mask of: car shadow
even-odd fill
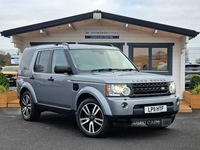
[[[102,137],[103,138],[122,139],[136,139],[134,138],[141,139],[147,139],[153,137],[151,136],[155,137],[168,134],[174,132],[174,129],[169,127],[170,128],[152,128],[144,126],[137,126],[125,127],[113,126],[108,134]],[[37,122],[39,124],[47,126],[52,128],[55,127],[59,130],[64,130],[67,132],[71,132],[78,133],[77,137],[78,136],[80,136],[85,137],[78,128],[77,123],[76,125],[76,120],[74,115],[63,115],[55,113],[49,112],[45,112],[44,114],[43,112],[40,118]]]

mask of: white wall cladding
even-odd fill
[[[179,87],[181,86],[180,80],[181,50],[181,39],[176,37],[170,36],[162,36],[159,32],[154,36],[153,37],[153,32],[145,32],[141,30],[141,31],[130,28],[129,27],[126,31],[126,27],[109,25],[107,26],[103,25],[91,26],[92,25],[88,26],[77,27],[75,31],[68,29],[57,32],[51,32],[50,31],[49,36],[41,37],[31,37],[24,39],[24,40],[23,44],[24,48],[30,46],[30,42],[77,42],[75,43],[82,42],[93,42],[120,43],[125,43],[124,47],[123,45],[123,50],[126,55],[128,55],[128,48],[127,43],[174,43],[173,50],[173,75],[169,77],[171,77],[175,82],[177,87],[177,94],[182,98],[183,89]],[[105,30],[103,31],[111,30],[115,30],[119,32],[119,39],[85,39],[85,31],[88,30]]]

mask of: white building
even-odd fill
[[[1,33],[2,36],[10,38],[11,42],[15,44],[15,48],[16,46],[22,53],[24,49],[32,45],[52,43],[62,42],[75,43],[98,44],[111,44],[121,49],[138,67],[141,71],[167,75],[174,79],[177,86],[177,93],[182,99],[182,94],[185,89],[185,51],[188,41],[198,35],[197,31],[166,25],[137,19],[99,11],[90,12],[82,14],[64,18],[36,24],[17,28],[3,31]]]

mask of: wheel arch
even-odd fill
[[[27,83],[27,82],[23,84],[20,90],[20,98],[19,98],[21,102],[21,98],[24,93],[24,92],[29,91],[32,96],[34,103],[37,103],[37,99],[34,91],[31,85],[29,84],[31,83]]]
[[[80,90],[76,97],[75,103],[74,106],[76,112],[78,108],[78,107],[81,103],[82,102],[88,98],[92,98],[96,100],[98,102],[102,109],[105,115],[107,115],[111,116],[112,114],[111,110],[107,101],[105,97],[96,89],[92,87],[85,87],[85,88]]]

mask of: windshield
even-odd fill
[[[87,49],[85,50],[70,50],[70,54],[72,58],[74,64],[76,68],[77,68],[80,70],[90,70],[107,69],[125,69],[136,70],[136,69],[130,61],[118,50],[108,50],[110,49],[102,50],[91,50]]]
[[[18,67],[5,67],[0,71],[16,71],[17,72],[18,71]]]

